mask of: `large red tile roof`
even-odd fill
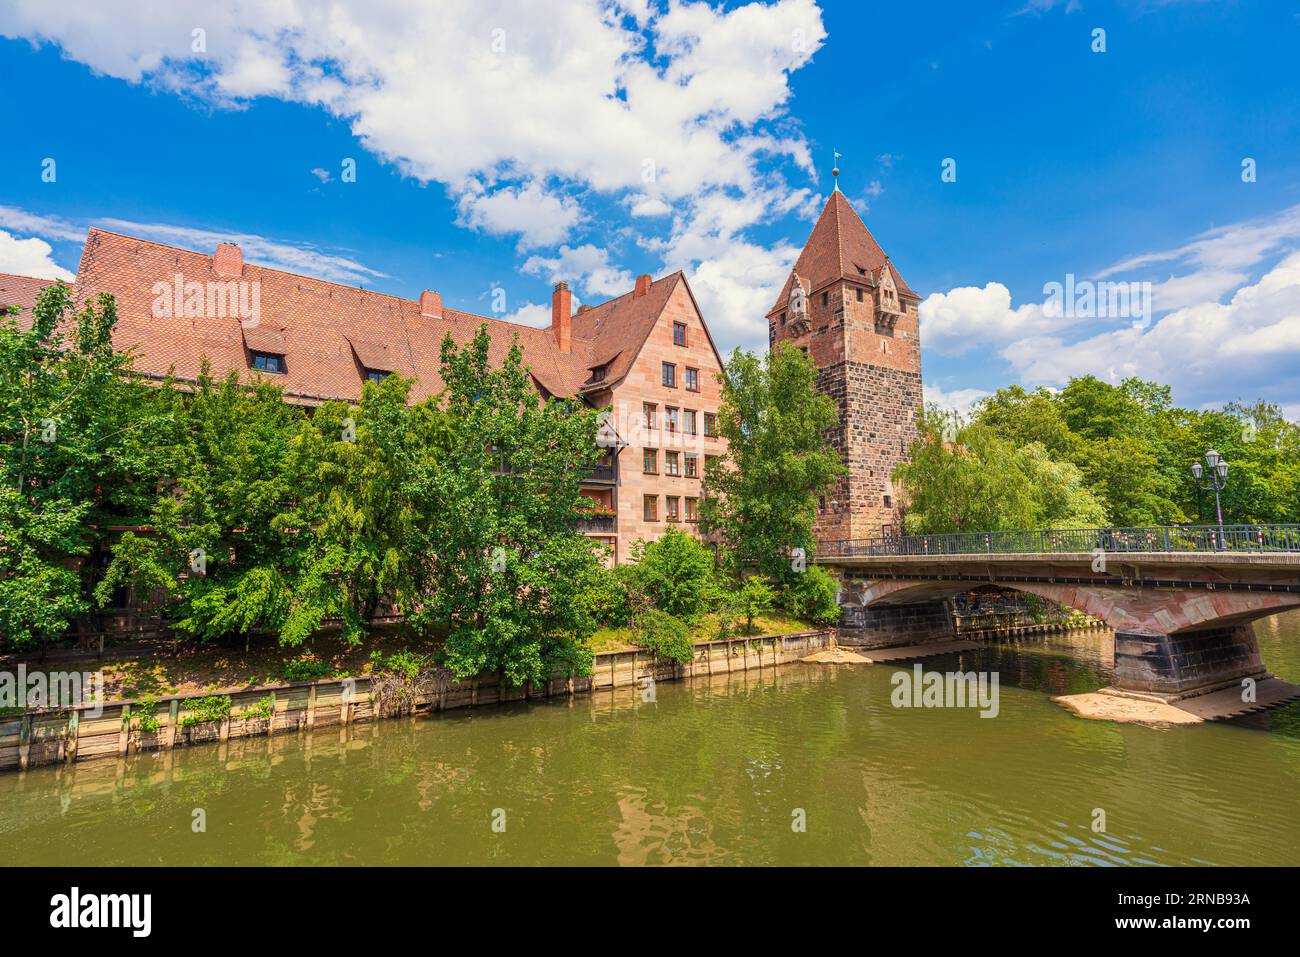
[[[155,315],[156,283],[172,284],[179,273],[182,282],[227,282],[231,278],[216,274],[213,254],[185,250],[98,229],[90,229],[76,282],[79,297],[108,292],[115,296],[120,320],[113,338],[119,348],[136,350],[135,370],[148,375],[195,379],[205,358],[216,376],[233,369],[247,372],[249,351],[272,352],[285,356],[285,373],[270,376],[291,400],[312,404],[327,398],[355,400],[360,396],[365,368],[394,372],[418,380],[411,397],[417,401],[440,391],[439,358],[441,342],[448,333],[459,345],[468,342],[484,322],[489,328],[492,361],[501,363],[517,335],[526,365],[539,385],[557,397],[580,394],[594,367],[611,362],[625,372],[681,275],[675,274],[655,282],[647,295],[632,300],[632,293],[574,315],[572,352],[561,352],[550,329],[540,329],[444,307],[437,318],[422,314],[419,302],[245,263],[241,279],[258,284],[260,317],[254,328],[246,328],[237,316],[213,318]]]
[[[839,279],[877,282],[881,268],[889,261],[900,295],[920,299],[909,286],[843,194],[836,188],[827,201],[794,267],[769,315],[786,306],[795,274],[810,283],[809,291],[813,292]]]

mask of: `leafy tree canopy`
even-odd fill
[[[817,392],[815,367],[805,354],[784,344],[762,357],[736,349],[722,374],[722,400],[718,417],[718,434],[727,440],[727,452],[706,467],[705,496],[701,506],[701,530],[719,535],[732,571],[755,570],[778,580],[790,574],[792,549],[803,548],[810,558],[814,549],[813,529],[818,498],[845,471],[837,452],[826,443],[825,436],[838,420],[833,400]]]

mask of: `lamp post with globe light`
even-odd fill
[[[1198,462],[1192,463],[1191,470],[1199,488],[1206,491],[1213,490],[1215,498],[1217,520],[1219,532],[1219,551],[1226,548],[1220,493],[1225,488],[1228,471],[1228,464],[1215,449],[1208,449],[1204,457],[1205,464]]]

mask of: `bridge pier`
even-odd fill
[[[1155,695],[1169,699],[1207,692],[1239,683],[1245,677],[1261,679],[1265,674],[1256,636],[1251,624],[1236,624],[1170,634],[1115,630],[1115,690]]]
[[[842,604],[840,624],[837,635],[837,643],[858,648],[879,648],[914,645],[957,639],[954,620],[946,600],[931,600],[922,602],[865,607],[854,604]]]

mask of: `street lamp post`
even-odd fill
[[[1191,470],[1199,488],[1206,491],[1212,490],[1214,493],[1219,534],[1219,551],[1226,548],[1220,493],[1225,488],[1228,471],[1228,464],[1217,451],[1210,449],[1204,455],[1205,466],[1198,462],[1192,463]]]

